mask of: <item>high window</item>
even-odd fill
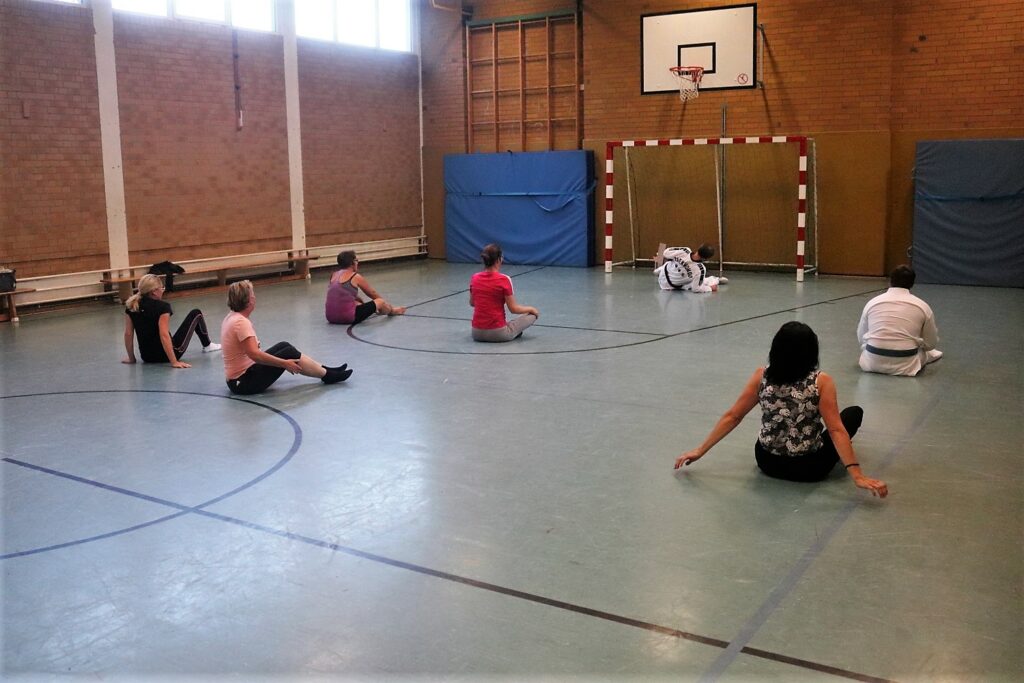
[[[255,30],[268,31],[275,30],[274,0],[112,0],[112,9],[154,16],[171,17],[229,24],[236,27]]]
[[[398,51],[411,51],[411,0],[294,0],[297,36]]]

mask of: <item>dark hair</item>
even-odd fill
[[[774,337],[769,354],[769,363],[764,375],[770,384],[787,384],[795,382],[805,377],[819,365],[819,348],[817,336],[809,326],[800,322],[793,321],[783,324]]]
[[[497,263],[502,258],[503,254],[501,247],[498,244],[492,243],[484,247],[481,253],[481,258],[485,267],[490,267]]]
[[[714,256],[715,252],[715,248],[707,243],[703,243],[698,247],[697,252],[701,259],[702,260],[708,259]]]
[[[355,251],[351,250],[340,251],[337,257],[337,263],[342,268],[348,268],[352,266],[357,259]]]
[[[916,279],[916,273],[911,267],[905,264],[901,264],[892,270],[890,277],[890,286],[909,289],[913,287]]]

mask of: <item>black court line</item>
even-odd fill
[[[603,328],[596,328],[536,323],[530,327],[533,328],[570,329],[571,330],[640,335],[664,337],[664,333],[644,332],[629,330],[623,330]],[[471,318],[448,316],[417,314],[405,314],[405,317],[411,317],[427,319],[452,320],[464,322],[471,322]]]
[[[286,412],[250,399],[218,394],[188,391],[116,389],[104,390],[83,390],[35,393],[0,396],[0,400],[9,399],[68,395],[122,393],[179,394],[219,398],[260,406],[283,417],[292,427],[294,435],[292,444],[288,451],[278,462],[255,478],[227,492],[193,507],[173,503],[169,506],[179,508],[179,512],[135,525],[92,536],[56,544],[0,555],[0,560],[36,554],[84,544],[125,534],[168,521],[225,500],[259,483],[276,472],[291,460],[302,444],[303,432],[297,422]],[[118,493],[146,499],[143,494],[62,473],[4,456],[3,461],[56,476],[61,476]],[[167,505],[167,500],[152,498],[149,502]]]
[[[822,305],[884,291],[883,287],[811,303],[715,324],[657,336],[656,338],[618,344],[577,349],[569,349],[534,351],[466,351],[411,348],[372,341],[358,337],[354,331],[356,325],[350,325],[347,329],[348,336],[359,342],[383,348],[424,353],[456,355],[476,355],[517,356],[580,353],[624,348],[657,342],[685,335],[733,325]],[[649,334],[641,332],[622,332],[629,334]],[[587,330],[592,328],[569,328],[567,329]],[[599,332],[605,330],[591,329]]]
[[[190,513],[279,537],[423,575],[503,595],[672,637],[715,647],[724,650],[730,645],[727,641],[669,627],[491,583],[360,550],[339,544],[205,510],[198,506],[192,507],[75,475],[8,458],[2,458],[6,462],[117,493],[180,510],[172,518]],[[744,647],[740,652],[756,657],[842,678],[871,683],[894,683],[889,680],[760,649]]]
[[[407,309],[431,303],[462,294],[468,293],[470,289],[466,288],[447,294],[406,306]],[[536,272],[547,268],[547,266],[540,266],[542,267],[535,268],[511,275],[508,276],[512,278]]]

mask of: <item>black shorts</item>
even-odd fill
[[[358,305],[355,310],[355,316],[353,322],[350,324],[357,324],[368,318],[376,312],[377,308],[375,301],[372,300]]]

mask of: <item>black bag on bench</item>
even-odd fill
[[[0,267],[0,292],[7,292],[15,290],[16,286],[16,270],[3,267]]]
[[[152,265],[149,271],[150,274],[165,275],[165,289],[169,292],[174,291],[174,284],[173,279],[175,274],[181,274],[185,273],[185,269],[179,265],[169,261],[165,261]]]

